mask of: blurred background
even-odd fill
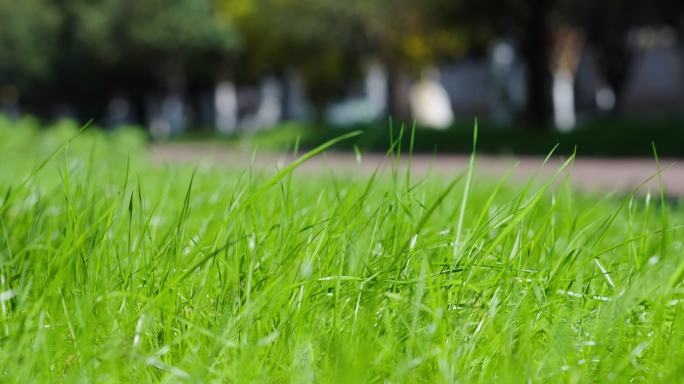
[[[311,146],[346,129],[361,128],[369,132],[359,145],[378,150],[386,149],[389,116],[394,126],[416,124],[421,133],[415,141],[415,151],[470,151],[473,117],[479,117],[483,152],[546,153],[555,142],[591,155],[649,155],[654,140],[663,156],[684,156],[684,3],[678,0],[140,0],[0,0],[0,113],[13,120],[30,114],[45,122],[66,118],[81,122],[91,119],[106,129],[135,125],[155,139],[234,138],[249,135],[268,143],[289,142],[296,136]]]

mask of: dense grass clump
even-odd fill
[[[581,196],[565,183],[542,180],[519,186],[480,180],[476,170],[451,179],[394,169],[375,175],[338,175],[333,168],[319,175],[299,175],[292,166],[278,170],[252,170],[249,164],[234,164],[236,169],[152,165],[146,160],[142,141],[135,134],[86,132],[75,138],[72,126],[42,132],[5,121],[0,126],[0,382],[377,382],[381,383],[452,382],[674,382],[684,377],[683,263],[681,208],[668,208],[656,194],[621,197]]]

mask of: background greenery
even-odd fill
[[[486,122],[480,122],[478,152],[488,154],[508,154],[545,156],[551,148],[558,145],[556,153],[570,156],[576,149],[578,156],[634,156],[653,157],[652,142],[660,155],[666,157],[684,157],[684,127],[677,117],[668,119],[599,119],[582,123],[573,132],[563,133],[550,129],[526,129],[522,127],[499,126]],[[268,130],[251,135],[240,135],[232,137],[224,137],[209,133],[194,133],[179,136],[173,140],[224,143],[228,146],[245,145],[264,150],[289,150],[298,139],[303,148],[312,148],[349,130],[362,130],[363,136],[338,144],[335,148],[351,150],[356,146],[361,149],[376,152],[384,152],[392,139],[397,137],[402,127],[409,133],[413,126],[394,124],[393,130],[388,123],[376,123],[346,127],[297,123],[280,124]],[[416,153],[453,153],[468,154],[472,148],[472,121],[460,121],[447,130],[436,130],[417,127],[412,147]],[[405,149],[409,147],[411,135],[405,132],[402,142]]]
[[[0,101],[19,102],[23,111],[50,118],[58,106],[73,105],[76,118],[101,120],[112,97],[123,94],[131,98],[139,122],[146,122],[145,97],[150,94],[181,90],[194,100],[218,81],[228,78],[239,84],[257,84],[260,78],[296,73],[302,76],[305,90],[319,117],[327,103],[342,96],[359,77],[367,60],[377,60],[388,68],[390,88],[389,113],[397,119],[410,120],[400,88],[401,79],[417,76],[424,68],[465,58],[486,56],[494,42],[510,41],[519,54],[527,76],[526,111],[518,117],[528,129],[547,128],[551,115],[551,62],[555,27],[569,26],[581,31],[594,55],[597,73],[616,94],[616,113],[621,113],[622,91],[632,67],[632,50],[629,46],[629,31],[636,27],[651,25],[670,28],[676,34],[683,33],[682,3],[675,0],[594,1],[590,0],[483,0],[475,2],[460,0],[355,0],[342,2],[335,0],[24,0],[0,0]]]

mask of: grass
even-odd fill
[[[392,167],[400,149],[395,146],[387,164],[391,171],[370,175],[337,174],[333,168],[319,175],[297,174],[294,165],[276,170],[261,170],[237,163],[235,169],[155,165],[146,159],[143,140],[132,132],[102,133],[91,129],[79,135],[68,124],[46,131],[32,129],[28,123],[0,121],[0,382],[376,382],[381,383],[486,382],[678,382],[684,377],[684,358],[682,209],[668,206],[656,193],[623,197],[577,195],[559,170],[557,180],[533,180],[523,186],[478,178],[476,166],[452,179]]]

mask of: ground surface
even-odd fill
[[[365,157],[358,166],[345,155],[325,154],[322,147],[273,171],[277,157],[263,156],[252,168],[244,157],[221,153],[197,167],[197,156],[207,149],[192,150],[184,163],[179,149],[171,151],[172,163],[153,148],[157,161],[150,161],[143,139],[135,132],[88,131],[76,136],[76,127],[37,129],[10,123],[0,126],[0,382],[97,383],[148,382],[189,383],[676,383],[684,379],[684,235],[684,208],[652,195],[580,193],[567,182],[541,177],[528,184],[521,175],[511,182],[484,179],[487,158],[474,170],[455,158],[439,175],[426,173],[428,161],[416,158],[416,172],[388,172],[382,177],[370,176],[377,157]],[[339,166],[324,172],[319,171],[332,161]],[[554,162],[548,172],[564,167]]]
[[[628,192],[650,179],[642,188],[642,192],[650,190],[655,192],[660,190],[657,174],[659,166],[654,159],[644,158],[624,158],[620,159],[600,158],[584,158],[578,157],[569,171],[570,181],[579,189],[594,192]],[[235,168],[247,166],[252,162],[252,156],[250,152],[231,150],[225,146],[199,143],[160,143],[149,146],[152,156],[159,163],[190,163],[201,162]],[[543,176],[551,176],[562,163],[562,159],[553,158],[542,168],[543,157],[513,157],[479,156],[477,167],[479,175],[498,179],[511,171],[512,181],[525,182],[537,172]],[[338,171],[363,172],[370,173],[382,165],[385,169],[390,169],[388,160],[382,154],[363,154],[360,163],[354,153],[338,153],[332,152],[309,161],[302,166],[302,170],[316,171],[331,167]],[[416,154],[410,159],[412,168],[419,173],[433,172],[443,176],[452,176],[465,170],[468,165],[468,157],[460,155],[439,155],[435,156]],[[668,196],[675,197],[684,196],[684,161],[677,159],[660,159],[660,166],[663,185]],[[272,168],[278,163],[285,163],[293,157],[281,154],[259,152],[254,156],[254,163],[257,167]],[[409,161],[406,157],[400,161],[405,168]]]

